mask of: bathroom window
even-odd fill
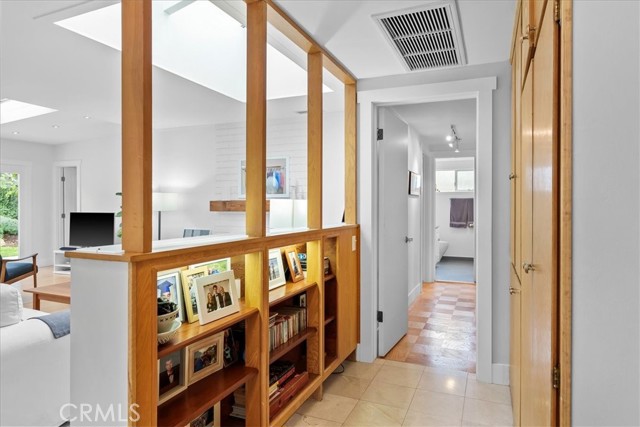
[[[474,171],[464,170],[444,170],[442,171],[436,171],[436,190],[439,192],[470,192],[474,191],[475,177]]]

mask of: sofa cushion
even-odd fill
[[[6,265],[6,271],[5,280],[9,281],[17,277],[30,272],[33,271],[33,263],[15,262],[7,262]]]
[[[5,284],[0,284],[0,327],[9,326],[18,323],[22,320],[23,304],[21,296],[20,287],[18,286],[13,286]]]

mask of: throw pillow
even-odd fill
[[[22,320],[23,304],[20,290],[20,286],[12,286],[4,284],[0,284],[0,328],[18,323]]]

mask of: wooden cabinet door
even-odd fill
[[[527,420],[529,425],[555,425],[557,421],[556,413],[557,397],[552,381],[552,371],[557,361],[558,229],[558,203],[559,91],[559,58],[558,53],[559,29],[554,17],[553,2],[549,2],[545,9],[534,59],[532,62],[533,96],[533,221],[532,258],[528,261],[534,268],[528,274],[531,278],[531,312],[533,322],[531,326],[532,351],[531,386],[535,399],[531,401],[533,418]]]
[[[520,341],[521,335],[521,285],[514,268],[511,268],[510,285],[510,316],[511,320],[510,327],[510,373],[509,371],[511,398],[513,413],[513,422],[514,426],[520,426],[520,409],[521,403],[520,396],[521,376],[520,372],[521,368],[521,345]]]
[[[522,100],[522,94],[521,90],[522,86],[521,59],[522,54],[520,43],[516,40],[514,49],[512,81],[513,90],[512,99],[513,104],[512,141],[512,172],[510,186],[511,184],[511,262],[519,278],[519,270],[521,263],[521,247],[522,243],[521,226],[522,204],[522,170],[521,159],[522,133],[521,122],[522,110],[521,106]],[[520,33],[521,26],[518,22],[516,34]]]
[[[358,250],[353,250],[353,237],[356,237],[356,242],[359,242],[359,235],[350,229],[348,232],[342,232],[339,238],[337,251],[338,263],[337,269],[338,285],[337,291],[338,309],[338,341],[337,346],[338,356],[341,360],[349,356],[356,348],[358,339],[359,321],[359,293]]]

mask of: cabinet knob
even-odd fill
[[[524,262],[526,263],[523,263],[522,267],[524,271],[524,272],[528,274],[531,271],[535,271],[535,270],[534,266],[530,263]]]

